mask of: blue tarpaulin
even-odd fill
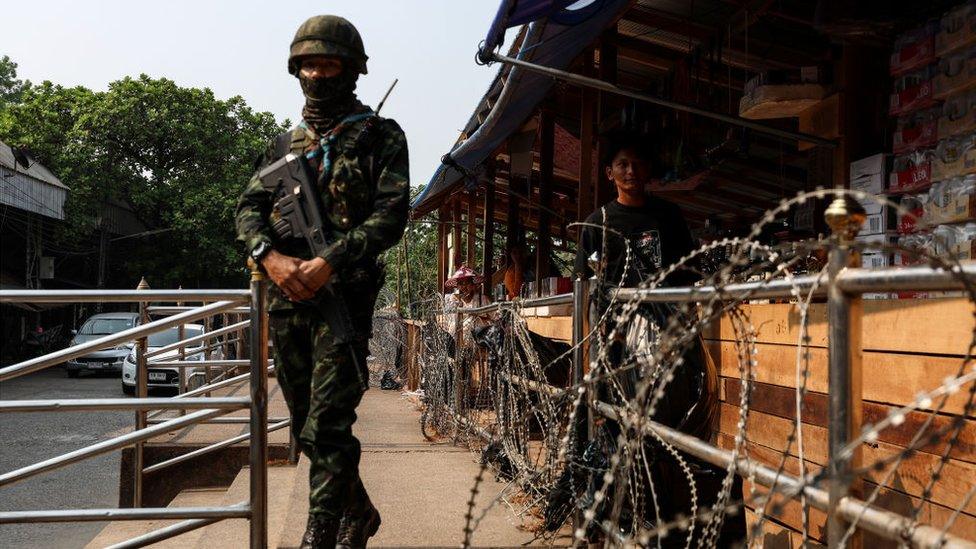
[[[572,2],[564,0],[504,0],[492,28],[500,27],[502,32],[516,20],[523,20],[533,14],[549,15],[531,22],[516,58],[553,68],[564,69],[608,26],[615,23],[630,4],[629,0],[595,0],[591,2]],[[473,170],[522,124],[548,92],[553,83],[551,78],[516,67],[502,65],[485,98],[499,94],[486,118],[478,126],[477,116],[484,99],[479,104],[469,123],[473,132],[450,152],[450,157],[466,170]],[[427,213],[425,207],[433,198],[454,187],[464,176],[456,169],[442,164],[412,205],[417,214]],[[499,20],[507,14],[509,18]]]

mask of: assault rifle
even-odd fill
[[[280,216],[271,227],[279,237],[292,237],[305,239],[313,255],[318,255],[332,243],[326,228],[319,197],[315,187],[316,176],[305,155],[290,153],[261,170],[259,177],[263,187],[276,198],[275,204]],[[330,282],[325,285],[321,311],[338,344],[347,346],[359,382],[364,390],[368,389],[368,382],[353,346],[356,336],[344,295]]]

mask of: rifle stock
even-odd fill
[[[314,171],[304,156],[289,153],[263,169],[259,174],[262,186],[276,198],[275,207],[279,216],[272,226],[279,238],[304,238],[313,254],[318,256],[331,244],[318,194],[315,188]],[[320,291],[324,292],[321,311],[338,345],[346,345],[360,384],[364,391],[369,388],[368,377],[364,372],[353,345],[358,340],[344,295],[336,289],[331,280]]]

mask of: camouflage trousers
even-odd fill
[[[336,345],[329,327],[315,308],[272,311],[270,317],[270,334],[274,343],[276,375],[292,417],[291,430],[310,462],[310,513],[336,519],[347,509],[357,512],[366,508],[369,499],[358,472],[361,451],[359,442],[351,431],[357,416],[355,411],[363,395],[348,347]],[[368,303],[356,303],[363,308],[352,313],[358,333],[369,334],[372,317],[372,300]],[[369,343],[365,338],[354,348],[364,376]]]

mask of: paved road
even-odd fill
[[[0,472],[6,472],[92,444],[131,429],[133,425],[133,412],[78,412],[74,413],[39,413],[5,414],[0,417]],[[27,479],[0,489],[0,511],[68,508],[118,507],[119,452],[117,451]],[[68,379],[63,369],[57,367],[0,384],[0,399],[31,399],[123,397],[118,376],[105,377],[83,376],[78,379]],[[51,523],[47,524],[21,524],[0,526],[0,546],[6,549],[37,548],[81,548],[104,527],[104,523]]]

